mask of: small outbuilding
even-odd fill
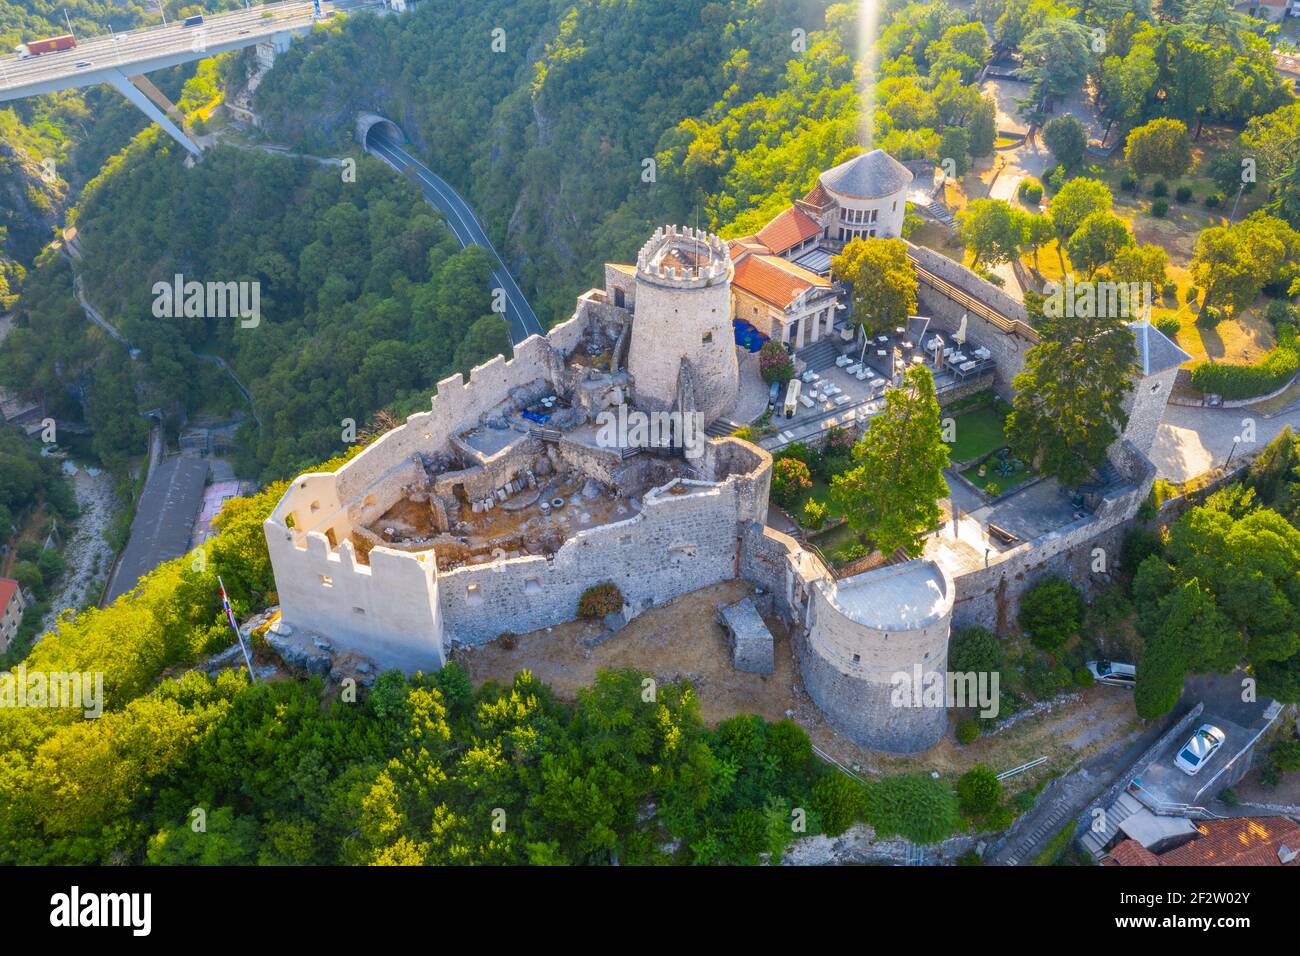
[[[720,622],[726,630],[732,648],[734,666],[739,670],[753,673],[772,674],[774,667],[774,641],[773,636],[761,617],[752,598],[747,597],[734,604],[723,608],[719,612]]]

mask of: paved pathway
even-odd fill
[[[1288,425],[1300,430],[1300,406],[1295,406],[1272,418],[1266,418],[1248,408],[1224,409],[1171,405],[1167,407],[1163,422],[1158,429],[1150,457],[1157,467],[1159,477],[1175,482],[1184,481],[1224,464],[1233,448],[1233,438],[1242,435],[1252,422],[1256,441],[1242,443],[1233,456],[1254,453],[1261,449]]]

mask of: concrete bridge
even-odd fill
[[[285,0],[279,3],[252,5],[245,9],[206,16],[203,23],[189,28],[176,21],[123,33],[79,39],[76,48],[24,58],[14,54],[0,58],[0,102],[104,83],[111,84],[188,151],[197,156],[201,149],[183,132],[181,116],[172,103],[144,76],[150,72],[261,44],[269,58],[286,51],[293,37],[307,32],[315,24],[339,12],[387,5],[384,0]]]

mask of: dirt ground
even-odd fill
[[[710,726],[738,713],[757,713],[771,720],[780,720],[791,706],[796,671],[787,636],[774,620],[767,621],[777,639],[774,674],[760,675],[741,672],[732,667],[725,632],[715,619],[717,608],[737,602],[754,590],[743,580],[729,580],[696,591],[644,612],[606,642],[591,648],[584,643],[603,632],[601,623],[576,620],[515,637],[511,650],[498,641],[472,649],[457,649],[453,658],[466,668],[475,685],[490,679],[509,682],[517,671],[527,668],[552,687],[560,698],[575,699],[579,689],[591,685],[598,669],[637,668],[664,682],[685,678],[693,684],[700,699],[703,718]]]
[[[584,643],[602,632],[600,623],[573,621],[515,637],[509,649],[499,641],[475,648],[457,649],[453,658],[466,668],[475,685],[490,679],[508,683],[517,671],[528,668],[565,700],[575,698],[578,690],[592,683],[598,669],[637,668],[663,681],[687,678],[696,688],[705,722],[712,725],[740,713],[756,713],[774,721],[790,714],[807,731],[816,746],[845,765],[868,774],[933,770],[945,775],[958,774],[980,762],[1003,771],[1047,755],[1049,762],[1008,782],[1008,790],[1014,793],[1067,768],[1139,727],[1130,691],[1100,686],[1069,697],[965,748],[955,741],[956,715],[950,715],[948,732],[939,743],[924,754],[908,757],[863,750],[832,729],[802,688],[789,637],[778,618],[765,618],[775,638],[775,673],[766,676],[739,672],[733,667],[724,630],[716,621],[716,610],[753,592],[753,586],[742,580],[730,580],[701,589],[644,613],[602,644],[590,648]]]

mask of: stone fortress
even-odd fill
[[[624,595],[623,619],[725,578],[741,577],[756,585],[756,601],[788,624],[804,688],[834,728],[865,748],[913,754],[934,745],[948,724],[945,706],[901,708],[892,699],[896,674],[945,674],[951,626],[1003,624],[1007,605],[1048,569],[1086,583],[1090,550],[1130,519],[1148,492],[1155,472],[1146,457],[1183,353],[1152,327],[1136,323],[1140,368],[1126,432],[1111,450],[1107,476],[1073,500],[1064,521],[1012,543],[996,540],[977,515],[961,515],[932,535],[920,560],[879,559],[868,569],[839,576],[812,549],[767,525],[772,454],[755,444],[731,437],[713,437],[695,459],[669,447],[612,447],[598,439],[597,416],[620,407],[701,415],[706,422],[734,421],[754,365],[737,346],[733,325],[753,298],[808,300],[798,283],[828,289],[829,255],[854,235],[898,235],[911,172],[877,149],[825,173],[815,189],[758,234],[729,242],[689,228],[659,228],[641,249],[635,265],[606,265],[605,287],[582,294],[572,318],[470,372],[441,380],[430,407],[384,435],[333,473],[307,473],[294,480],[264,526],[282,611],[277,633],[323,636],[338,647],[408,671],[438,669],[455,646],[469,646],[571,620],[587,588],[611,580]],[[1009,296],[943,256],[914,248],[923,305],[937,328],[977,322],[998,363],[992,386],[1006,396],[1031,333]],[[829,331],[833,305],[790,337],[783,308],[766,329],[790,343]],[[737,667],[771,671],[771,634],[764,649],[733,633]],[[741,287],[741,266],[750,258],[780,261],[766,274]],[[969,312],[973,300],[987,304],[987,318]]]

